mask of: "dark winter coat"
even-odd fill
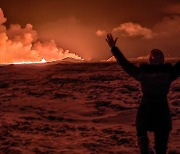
[[[167,97],[167,95],[169,91],[171,83],[176,79],[177,79],[180,74],[180,61],[173,66],[173,65],[169,63],[160,65],[143,64],[139,66],[139,67],[128,61],[117,47],[116,46],[112,48],[112,52],[115,57],[117,61],[122,67],[124,71],[137,80],[141,83],[141,87],[143,95],[142,98],[141,103],[138,109],[136,120],[136,125],[137,129],[151,131],[160,130],[158,131],[164,130],[162,131],[166,130],[170,131],[172,129],[170,111],[168,104]]]

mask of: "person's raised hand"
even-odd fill
[[[118,38],[114,39],[112,35],[111,34],[107,34],[107,36],[106,40],[108,44],[110,47],[111,48],[115,46]]]

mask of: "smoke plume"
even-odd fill
[[[33,29],[33,25],[29,24],[27,24],[24,28],[20,26],[22,25],[16,24],[11,24],[9,28],[5,28],[4,24],[7,20],[4,15],[2,10],[0,7],[0,63],[7,63],[28,62],[39,62],[43,59],[44,59],[48,62],[52,61],[61,60],[68,57],[76,59],[80,59],[82,58],[75,54],[58,47],[55,41],[53,40],[42,42],[38,40],[38,32]]]
[[[172,16],[170,17],[168,16],[163,18],[163,20],[156,24],[151,28],[147,28],[143,26],[138,23],[129,22],[120,24],[120,26],[115,27],[110,31],[114,36],[119,38],[117,44],[124,53],[128,56],[137,57],[145,55],[148,55],[150,51],[154,48],[157,48],[163,51],[166,56],[175,57],[180,57],[180,51],[179,53],[180,47],[180,17],[178,16]],[[98,37],[104,38],[104,35],[107,34],[107,30],[99,30],[95,32]]]
[[[118,27],[114,28],[112,32],[115,33],[120,33],[121,35],[127,37],[125,36],[130,37],[138,37],[136,36],[142,37],[146,39],[152,39],[154,36],[153,32],[151,32],[153,31],[149,29],[141,26],[140,24],[132,23],[133,22],[129,22],[127,23],[122,24]]]

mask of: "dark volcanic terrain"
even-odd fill
[[[128,75],[115,63],[75,63],[65,64],[67,63],[57,64],[50,64],[13,65],[0,66],[0,153],[17,154],[29,154],[33,153],[42,154],[52,154],[56,153],[69,154],[79,153],[86,154],[102,154],[106,153],[111,154],[115,153],[120,154],[138,154],[138,148],[136,143],[135,122],[136,111],[140,101],[141,95],[140,88],[140,84]],[[168,97],[173,117],[173,130],[170,137],[169,150],[171,154],[180,153],[180,78],[173,83]],[[153,138],[152,133],[149,138]]]

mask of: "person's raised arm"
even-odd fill
[[[116,59],[116,60],[119,64],[120,65],[121,65],[125,72],[132,76],[133,77],[137,80],[139,80],[140,72],[140,71],[139,67],[138,67],[127,60],[125,57],[116,45],[117,39],[119,38],[114,39],[111,34],[108,34],[106,40],[108,44],[111,49],[112,54],[113,54]]]

